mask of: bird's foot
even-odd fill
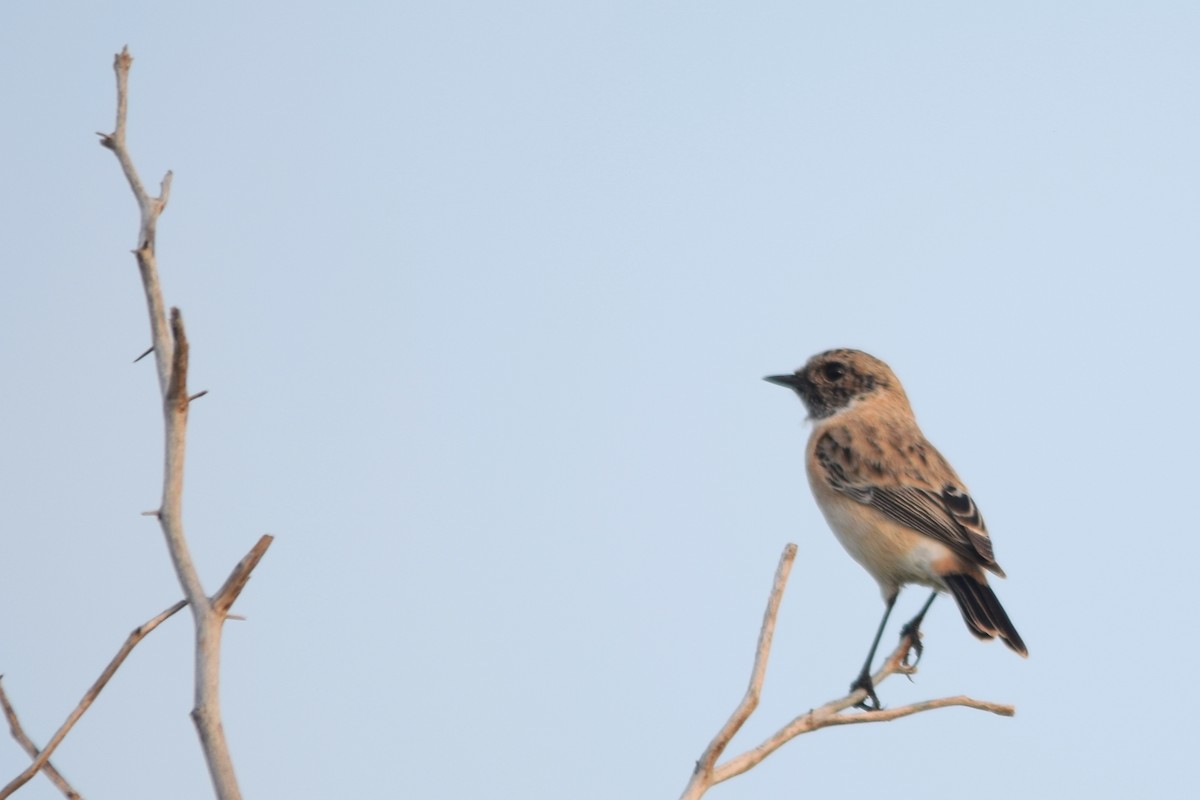
[[[914,620],[904,625],[901,630],[900,635],[902,640],[907,639],[910,647],[905,651],[904,657],[901,664],[906,667],[915,668],[920,660],[924,649],[919,628],[919,621]],[[910,666],[909,659],[910,652],[915,654],[915,659]]]
[[[861,690],[866,691],[866,696],[858,703],[854,707],[866,711],[880,710],[882,707],[876,694],[873,682],[868,672],[865,669],[850,686],[851,693]]]

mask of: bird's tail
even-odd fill
[[[992,589],[985,583],[968,574],[949,574],[942,577],[955,599],[970,633],[981,639],[990,639],[999,636],[1009,648],[1023,656],[1029,655],[1026,647]]]

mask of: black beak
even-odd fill
[[[803,383],[803,379],[798,374],[787,374],[788,375],[765,376],[764,380],[771,383],[779,385],[799,391]]]

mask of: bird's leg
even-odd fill
[[[938,592],[934,590],[917,615],[902,627],[900,634],[902,639],[908,637],[911,649],[916,652],[916,659],[911,666],[915,667],[919,662],[923,652],[923,647],[920,634],[920,626],[933,601],[937,598]],[[908,652],[906,652],[903,664],[908,667]]]
[[[887,600],[884,614],[861,672],[849,689],[853,692],[861,689],[866,691],[866,697],[855,706],[864,710],[877,710],[881,708],[870,673],[870,669],[883,632],[898,595],[896,591]]]

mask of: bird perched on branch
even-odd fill
[[[850,690],[866,690],[862,707],[880,708],[870,675],[870,667],[889,616],[902,586],[915,582],[935,589],[916,617],[901,630],[920,659],[919,625],[940,590],[953,595],[969,631],[981,640],[999,637],[1014,651],[1025,657],[1028,649],[988,584],[985,570],[1004,578],[1004,572],[994,558],[992,543],[981,516],[967,490],[949,463],[925,438],[917,424],[904,389],[888,365],[865,352],[839,348],[815,356],[793,374],[770,376],[764,380],[793,389],[805,406],[814,425],[806,450],[807,475],[818,506],[843,546],[877,581],[887,607],[863,668]]]

